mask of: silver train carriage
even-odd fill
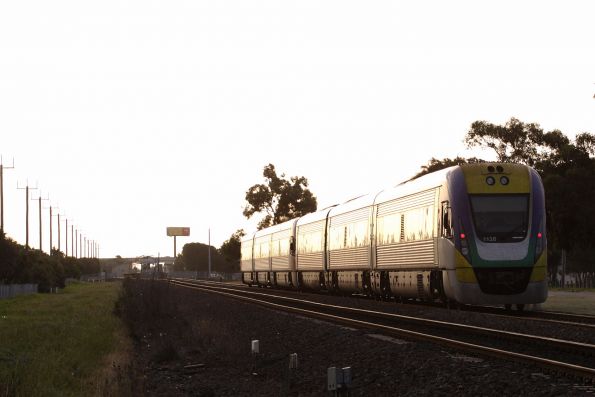
[[[545,204],[543,187],[538,173],[528,166],[508,163],[483,163],[456,166],[432,173],[383,191],[354,199],[260,231],[243,239],[241,251],[241,268],[244,283],[252,285],[310,289],[344,293],[360,293],[388,298],[393,297],[432,300],[453,301],[465,304],[491,304],[518,305],[542,303],[547,298]]]

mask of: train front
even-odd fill
[[[542,182],[536,171],[525,165],[506,163],[465,164],[452,171],[448,177],[450,204],[450,217],[454,255],[454,272],[449,271],[445,285],[447,296],[453,296],[458,302],[470,304],[491,304],[516,305],[521,311],[525,304],[543,303],[547,297],[547,268],[545,202]]]

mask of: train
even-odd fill
[[[449,304],[494,305],[521,310],[528,304],[538,304],[547,300],[547,251],[545,197],[541,178],[535,170],[527,165],[511,163],[478,163],[457,165],[434,172],[381,191],[359,197],[247,235],[241,241],[241,270],[243,283],[253,286],[316,290],[342,294],[362,294],[381,299],[439,301]]]

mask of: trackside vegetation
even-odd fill
[[[10,284],[33,283],[38,284],[39,292],[46,292],[55,287],[64,288],[66,278],[78,278],[83,274],[93,274],[100,272],[100,264],[98,258],[81,258],[67,257],[60,251],[52,249],[51,256],[42,251],[29,248],[22,245],[7,237],[4,232],[0,229],[0,284]]]
[[[114,312],[121,288],[121,283],[99,283],[91,284],[75,283],[56,294],[40,294],[24,296],[0,301],[0,396],[77,396],[122,394],[122,387],[128,387],[123,383],[130,382],[127,354],[131,349],[124,326]]]

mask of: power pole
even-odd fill
[[[49,220],[50,224],[49,232],[50,242],[50,249],[49,253],[51,256],[52,252],[52,249],[54,249],[53,242],[53,219],[54,215],[53,213],[53,209],[59,210],[59,207],[52,207],[50,204],[49,208],[50,216]],[[58,216],[58,241],[60,240],[59,231],[60,231],[59,220],[59,213]]]
[[[14,158],[13,161],[13,165],[9,167],[3,165],[2,157],[0,155],[0,230],[4,232],[4,213],[3,208],[4,204],[3,193],[3,170],[6,169],[13,169],[14,167]]]
[[[49,233],[50,239],[49,247],[50,249],[50,255],[51,255],[53,247],[53,234],[52,221],[53,215],[52,211],[52,207],[50,204],[49,208],[50,212],[49,224],[50,228],[49,227],[50,235]]]
[[[78,229],[76,229],[75,232],[75,258],[78,258]]]
[[[62,252],[61,251],[61,226],[60,215],[59,211],[57,215],[58,225],[58,251]]]
[[[17,181],[17,189],[21,190],[25,190],[26,194],[25,193],[26,207],[26,217],[25,221],[26,227],[26,242],[25,246],[28,250],[29,246],[29,190],[36,190],[37,188],[38,187],[32,188],[30,188],[27,181],[26,187],[22,188],[21,186],[20,188]]]
[[[34,200],[38,200],[39,214],[39,248],[41,252],[42,250],[42,245],[43,247],[42,238],[42,200],[49,200],[49,198],[42,198],[41,195],[41,190],[40,192],[40,196],[36,199],[31,199]],[[50,250],[51,252],[51,247]]]
[[[66,217],[65,222],[65,256],[68,256],[68,220]]]

